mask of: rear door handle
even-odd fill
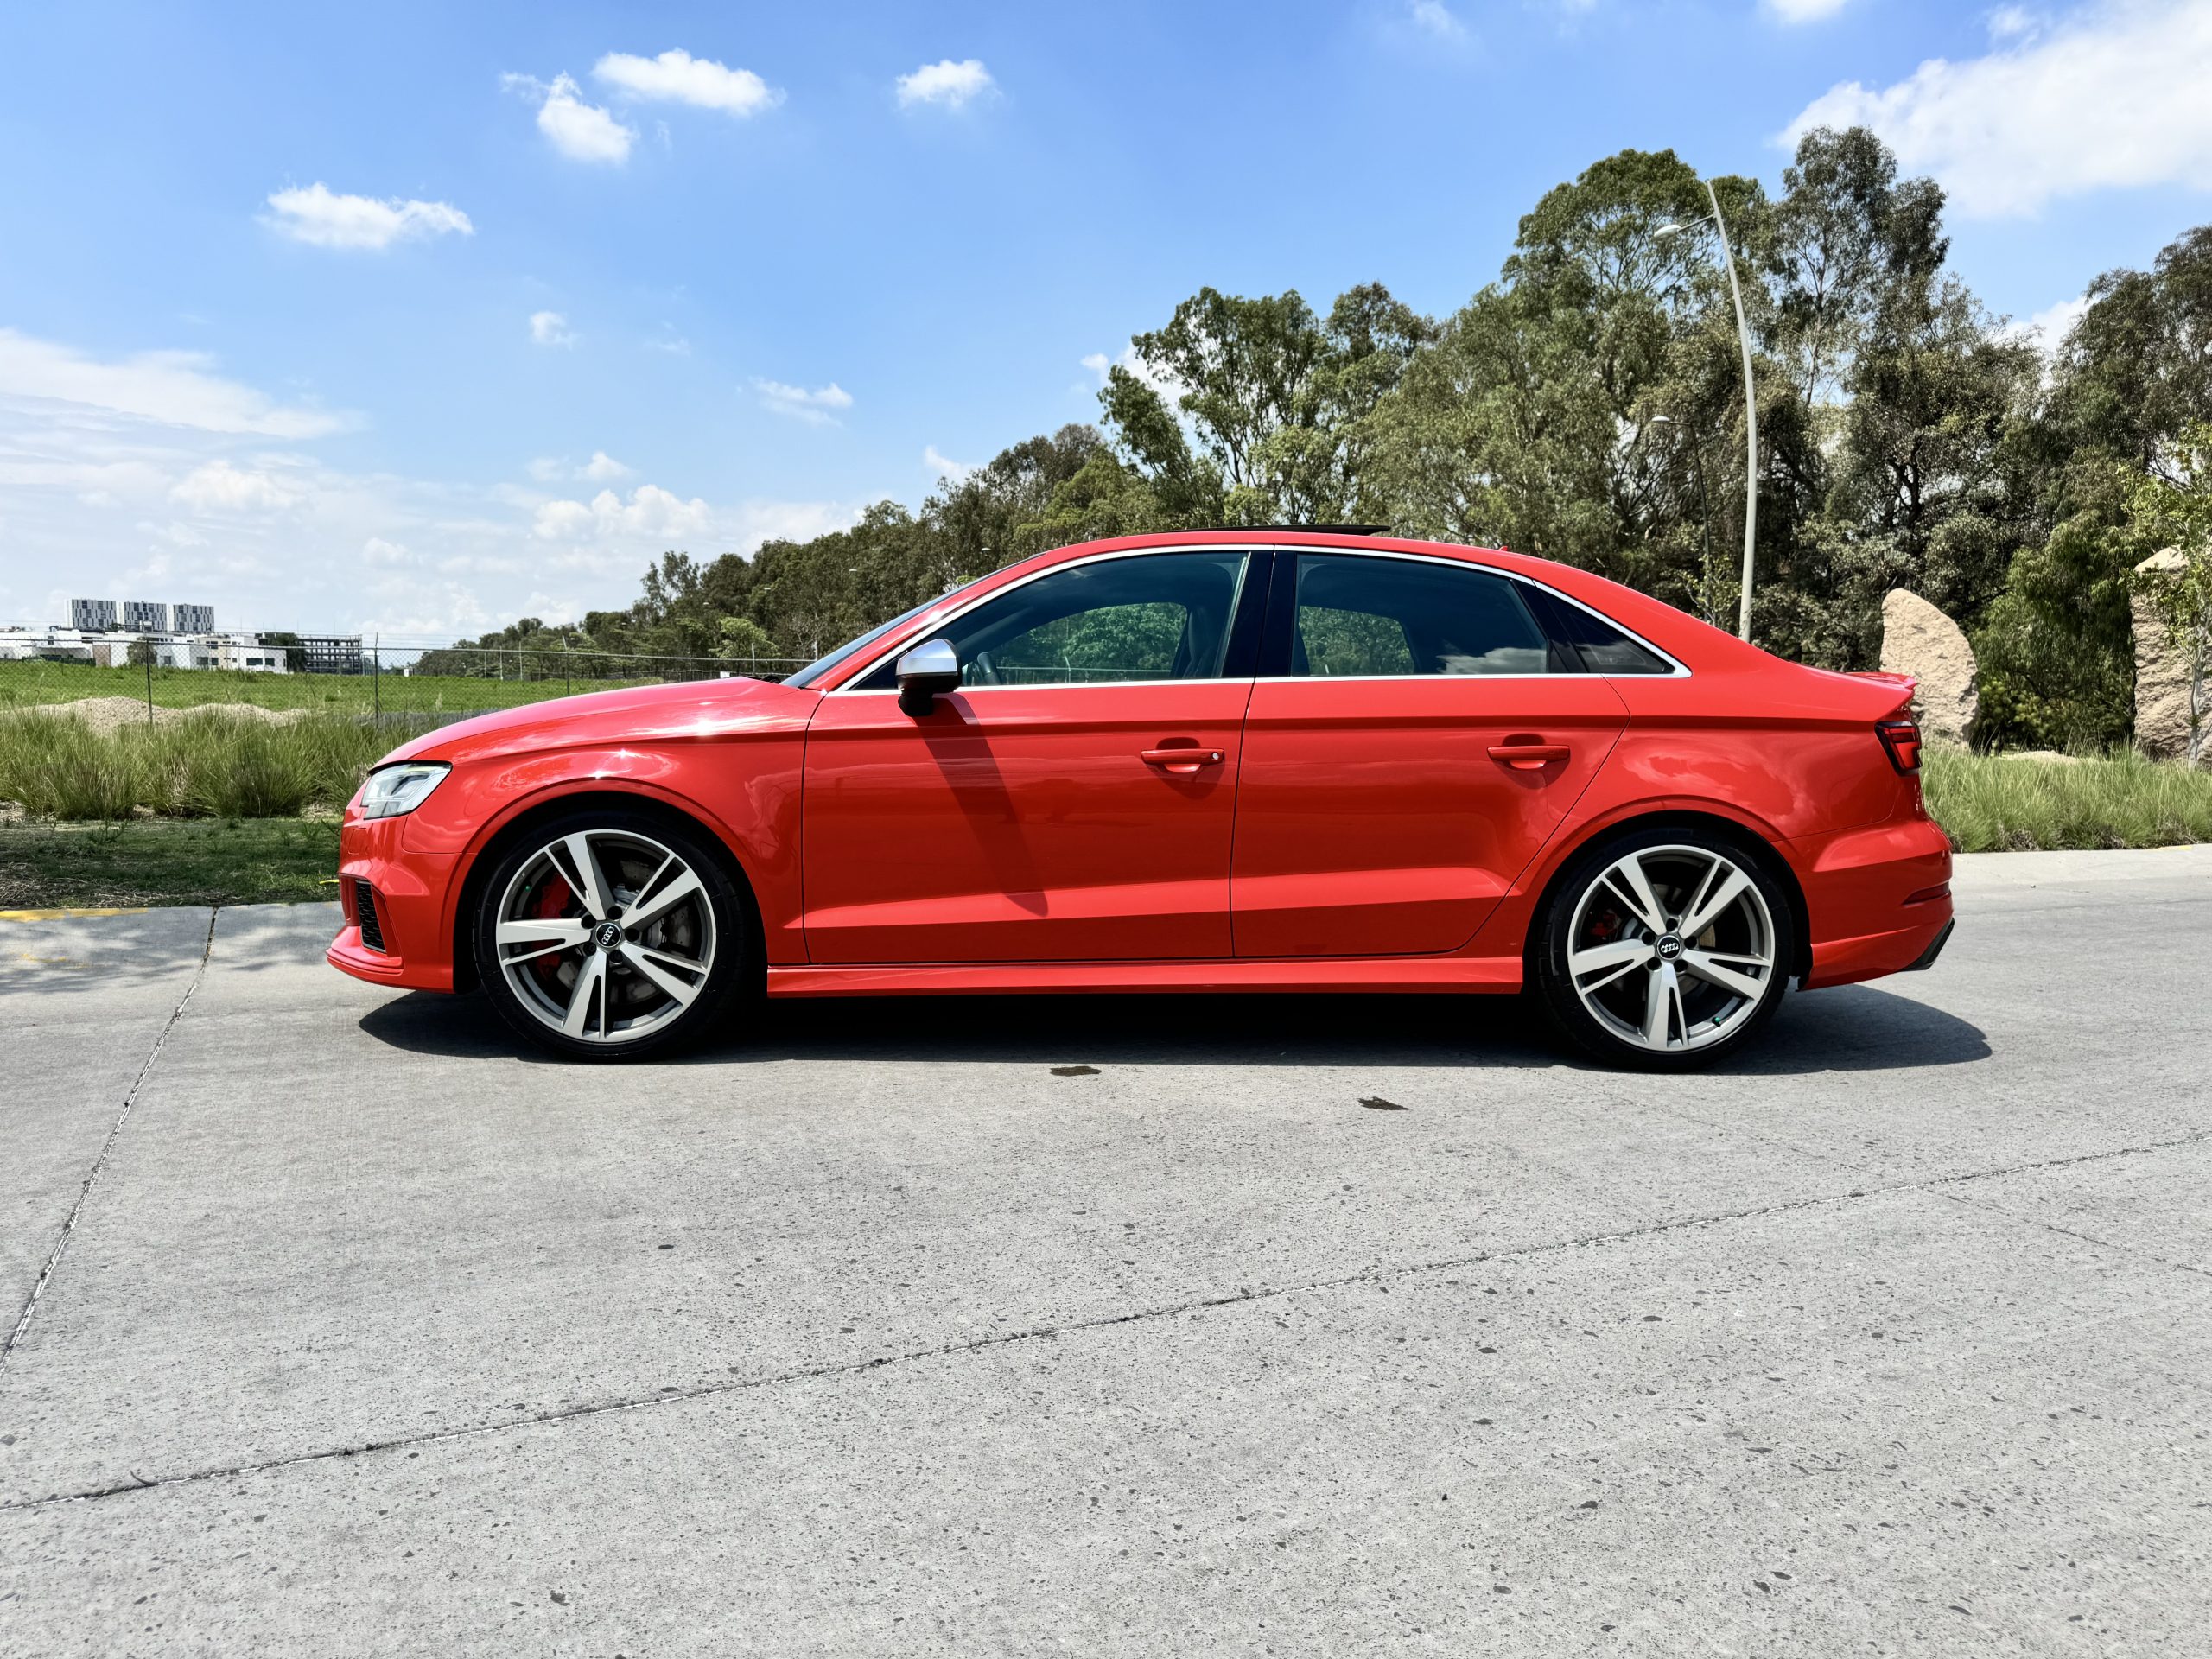
[[[1571,759],[1571,747],[1562,744],[1509,744],[1491,745],[1488,751],[1491,758],[1512,769],[1526,771],[1538,770],[1546,765]]]
[[[1147,749],[1140,752],[1141,757],[1146,763],[1178,773],[1195,773],[1201,766],[1221,764],[1224,759],[1224,752],[1218,749],[1203,749],[1185,747]]]

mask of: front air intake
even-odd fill
[[[384,954],[389,954],[382,933],[374,890],[366,880],[357,880],[354,885],[361,941],[365,947]]]

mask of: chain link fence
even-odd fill
[[[577,694],[625,687],[744,677],[779,680],[804,664],[799,659],[655,657],[552,650],[362,646],[321,653],[312,666],[299,646],[269,645],[239,654],[254,666],[185,665],[142,651],[140,661],[103,662],[70,655],[0,656],[0,714],[29,709],[68,709],[110,727],[138,718],[154,723],[196,709],[251,709],[288,718],[316,714],[424,728],[490,711]]]

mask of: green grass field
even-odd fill
[[[445,716],[514,707],[569,694],[658,683],[655,678],[538,677],[526,679],[383,674],[377,677],[259,673],[237,671],[153,669],[151,697],[156,707],[182,709],[221,703],[241,703],[270,709],[352,715],[413,713]],[[122,697],[145,702],[149,679],[145,668],[110,668],[73,663],[0,661],[0,710],[50,706],[92,698]]]
[[[2212,841],[2212,772],[2151,761],[2133,753],[2063,761],[1930,749],[1924,753],[1923,787],[1929,810],[1961,852],[2141,848]]]
[[[76,716],[18,711],[0,715],[0,798],[17,803],[34,820],[121,821],[143,814],[165,817],[276,818],[296,817],[311,808],[340,809],[357,789],[367,768],[408,736],[401,722],[313,715],[283,722],[215,712],[192,714],[157,723],[99,730]]]
[[[290,902],[336,899],[337,823],[279,819],[137,820],[117,824],[19,823],[0,825],[0,910],[66,906],[88,907]]]

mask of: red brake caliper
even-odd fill
[[[527,912],[532,918],[546,919],[566,916],[575,903],[574,893],[568,882],[556,874],[541,888]],[[568,953],[554,952],[540,957],[529,965],[544,989],[557,998],[562,990],[557,979],[559,966]]]

